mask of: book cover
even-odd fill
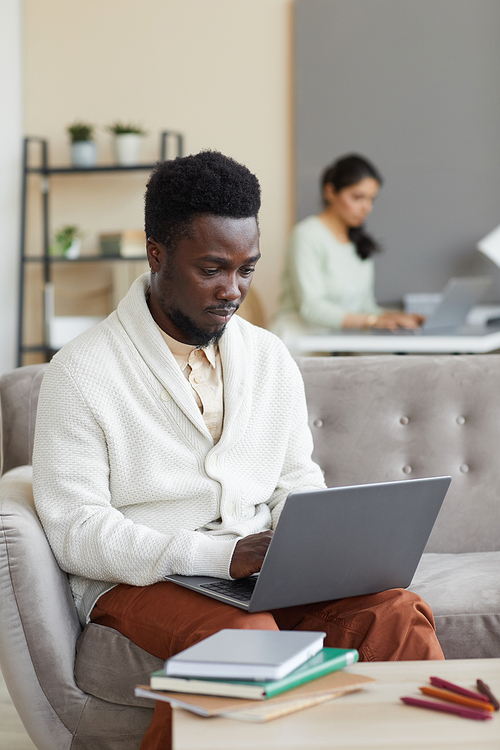
[[[150,679],[150,687],[154,690],[244,698],[255,700],[264,700],[354,663],[358,661],[358,652],[354,649],[323,648],[319,653],[312,657],[299,667],[283,678],[277,680],[260,682],[211,680],[206,679],[181,678],[166,676],[163,669],[153,672]]]
[[[341,671],[337,671],[293,689],[284,694],[265,701],[249,701],[244,699],[154,691],[148,686],[140,685],[135,688],[136,696],[169,702],[175,708],[183,708],[204,717],[217,716],[252,722],[265,722],[332,699],[348,693],[360,690],[375,681],[371,678]]]
[[[99,236],[99,243],[101,255],[114,255],[124,257],[138,257],[136,258],[146,257],[146,238],[144,230],[124,230],[120,232],[102,232]]]
[[[124,230],[121,235],[120,254],[123,257],[146,257],[146,236],[144,230]]]
[[[170,676],[244,680],[269,680],[280,679],[298,667],[321,650],[325,636],[324,632],[223,629],[165,661],[165,673]]]

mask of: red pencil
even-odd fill
[[[414,706],[433,710],[457,715],[466,718],[477,720],[487,720],[493,718],[491,712],[481,711],[475,709],[463,707],[430,701],[423,700],[418,698],[408,697],[401,697],[400,700],[406,704]]]
[[[438,677],[430,677],[430,683],[436,687],[446,689],[458,694],[480,701],[489,702],[488,698],[484,695],[464,688],[448,681],[442,679]]]

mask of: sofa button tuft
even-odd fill
[[[464,425],[466,420],[464,416],[458,416],[456,419],[457,424],[462,425]]]
[[[469,466],[465,463],[460,466],[460,471],[465,474],[469,472]]]
[[[405,465],[403,468],[403,472],[406,474],[410,474],[412,471],[412,467],[409,465]]]
[[[314,424],[315,427],[320,428],[323,426],[323,421],[320,419],[316,419],[313,424]]]
[[[409,420],[410,421],[408,416],[402,416],[399,421],[402,425],[406,425],[409,424]]]

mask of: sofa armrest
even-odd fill
[[[31,485],[31,466],[22,466],[7,472],[0,480],[0,664],[10,695],[27,730],[37,747],[60,747],[61,733],[68,738],[68,747],[88,697],[77,688],[73,675],[76,641],[81,630],[66,576],[57,564],[34,509]],[[40,719],[41,714],[52,728],[50,738]]]
[[[0,475],[15,467],[31,464],[38,397],[41,384],[47,363],[21,367],[0,376]]]
[[[32,478],[32,466],[28,465],[16,467],[0,477],[0,502],[4,499],[9,498],[15,500],[25,507],[30,508],[36,513],[33,495]]]

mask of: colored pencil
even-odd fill
[[[469,698],[465,696],[457,694],[447,690],[431,687],[420,687],[420,691],[425,695],[432,697],[482,710],[494,711],[495,709],[491,703]]]
[[[500,703],[493,693],[491,691],[488,685],[485,684],[482,680],[478,679],[476,684],[479,691],[486,696],[489,701],[494,707],[497,712],[500,708]]]
[[[475,709],[445,704],[432,701],[428,701],[417,698],[409,697],[401,697],[400,700],[406,704],[414,706],[457,715],[466,718],[477,720],[487,720],[493,718],[491,712],[481,711]]]
[[[469,690],[450,682],[437,677],[430,677],[430,681],[433,686],[438,688],[442,688],[466,697],[485,702],[488,702],[488,698],[480,693]]]

